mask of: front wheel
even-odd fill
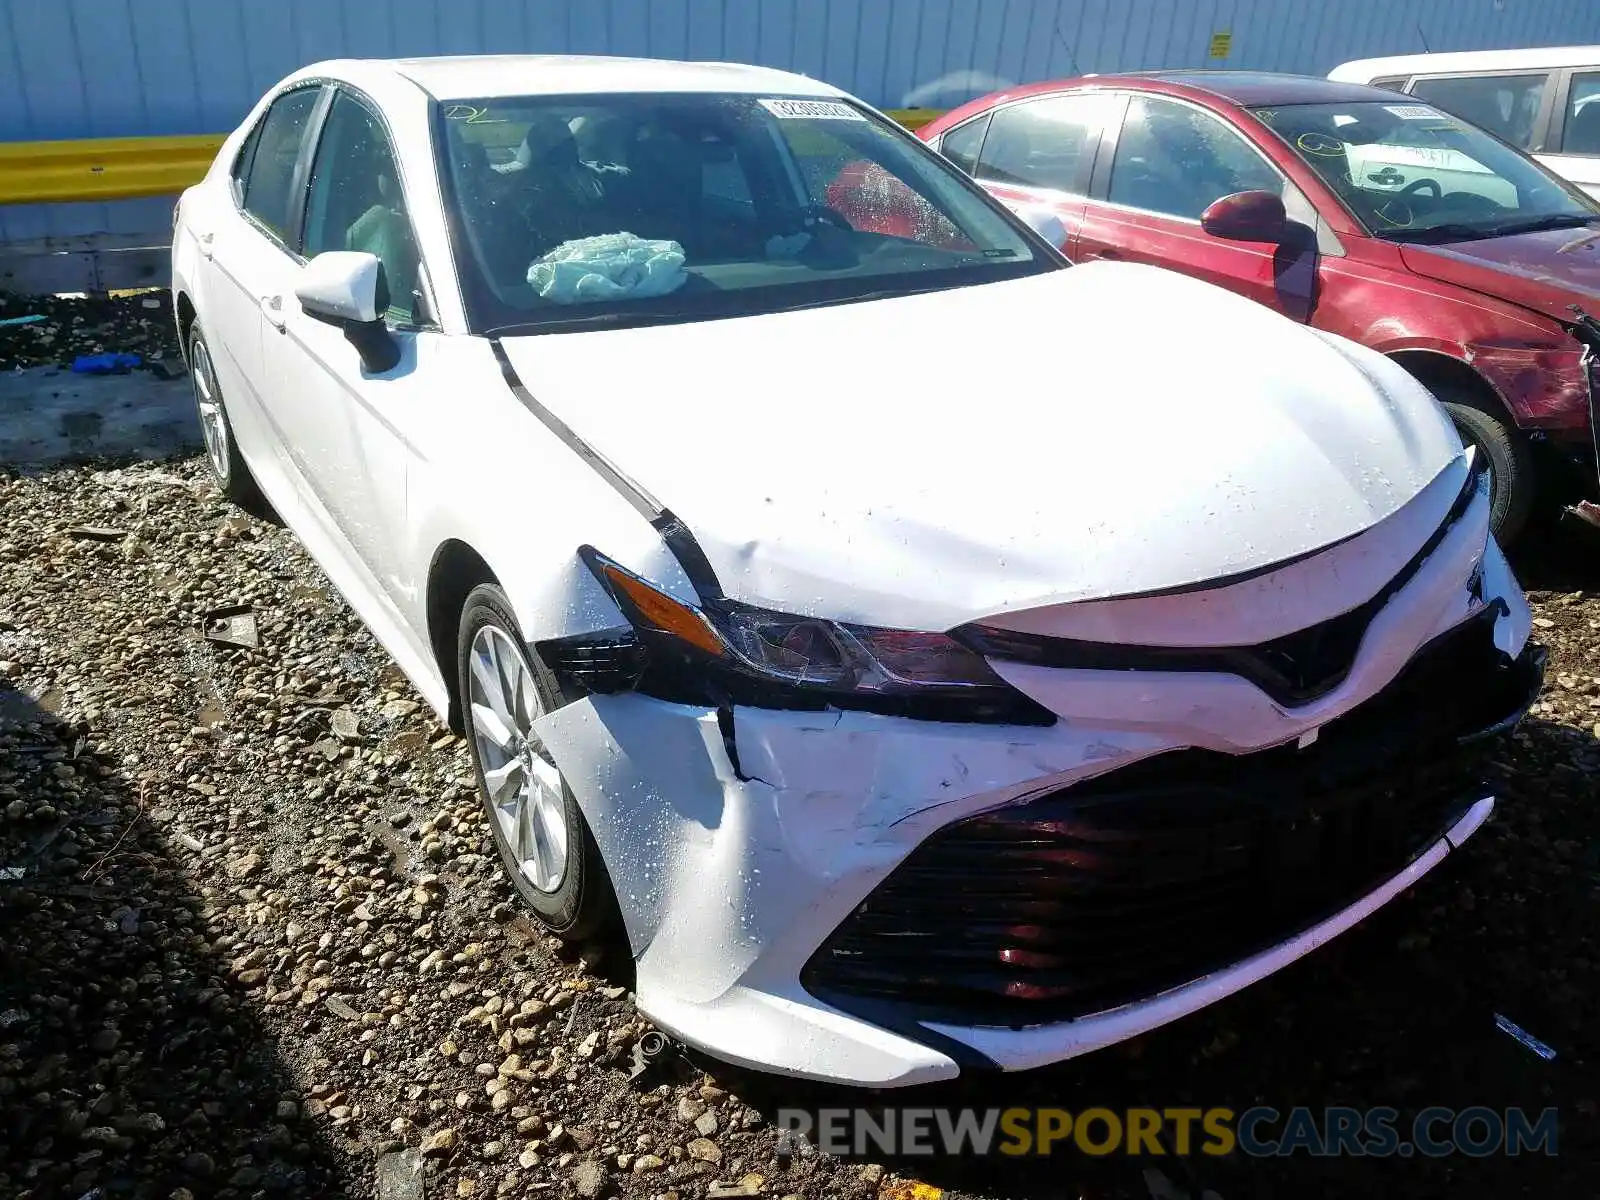
[[[1454,422],[1464,443],[1475,448],[1489,470],[1492,498],[1491,531],[1502,546],[1513,543],[1525,524],[1533,506],[1536,484],[1531,451],[1524,434],[1471,394],[1442,389],[1436,393]]]
[[[458,677],[463,719],[492,836],[515,890],[551,931],[571,943],[603,933],[617,910],[602,858],[569,786],[533,728],[538,718],[560,706],[563,699],[555,679],[526,648],[505,594],[495,585],[480,585],[469,594],[462,611],[458,639]]]

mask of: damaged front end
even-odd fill
[[[909,1019],[961,1025],[1025,1027],[1077,1019],[1164,993],[1291,938],[1352,904],[1438,842],[1490,789],[1477,770],[1492,736],[1517,722],[1538,694],[1545,654],[1530,645],[1514,660],[1496,647],[1492,630],[1500,611],[1492,605],[1424,648],[1398,680],[1362,706],[1322,727],[1316,740],[1236,756],[1198,748],[1169,751],[1076,785],[950,825],[922,843],[832,934],[806,965],[801,979],[811,993],[864,1016],[891,1002]]]
[[[1587,391],[1590,443],[1595,474],[1591,478],[1592,486],[1600,486],[1600,320],[1585,311],[1580,305],[1570,305],[1569,309],[1573,314],[1572,332],[1583,346],[1582,371]],[[1565,508],[1565,517],[1600,536],[1600,503],[1586,499]]]

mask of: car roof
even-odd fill
[[[1359,81],[1388,76],[1407,76],[1415,74],[1441,74],[1478,70],[1548,69],[1577,66],[1600,66],[1600,45],[1525,48],[1519,49],[1410,54],[1354,60],[1339,65],[1329,75],[1330,79]]]
[[[1148,88],[1152,82],[1205,92],[1212,96],[1242,106],[1306,103],[1349,103],[1393,98],[1393,92],[1358,84],[1331,81],[1323,78],[1285,73],[1217,70],[1165,70],[1089,77],[1099,84]]]
[[[440,101],[527,95],[677,92],[702,93],[745,93],[835,97],[845,95],[836,88],[804,76],[770,68],[740,64],[576,55],[480,55],[344,61],[318,64],[327,75],[368,75],[375,71],[388,71],[409,80]]]

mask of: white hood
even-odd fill
[[[1446,415],[1409,375],[1368,350],[1310,331],[1225,290],[1153,267],[1097,263],[1025,279],[891,300],[690,324],[505,339],[506,352],[532,395],[682,520],[698,539],[728,596],[787,611],[904,628],[942,629],[1000,611],[1179,587],[1259,569],[1358,534],[1402,507],[1463,452]]]

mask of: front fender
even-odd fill
[[[451,393],[417,428],[406,490],[406,554],[413,580],[410,618],[418,629],[428,629],[427,598],[441,548],[454,541],[466,545],[486,563],[508,598],[528,643],[593,632],[626,624],[619,610],[577,555],[586,543],[685,601],[695,602],[694,588],[649,521],[568,445],[537,419],[511,392],[485,338],[449,337]]]

